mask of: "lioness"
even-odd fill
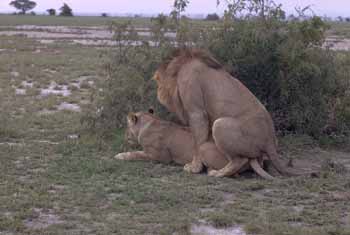
[[[195,150],[195,145],[193,136],[188,128],[180,126],[174,123],[162,120],[153,115],[151,110],[151,113],[140,112],[134,113],[130,113],[127,118],[128,127],[126,133],[126,138],[130,141],[136,141],[143,147],[143,151],[139,151],[122,153],[117,154],[114,158],[121,160],[153,160],[165,163],[174,162],[181,165],[184,165],[192,161],[192,157]],[[208,171],[221,169],[223,167],[227,164],[227,160],[218,150],[213,142],[205,142],[200,148],[200,152],[201,160],[208,170]],[[238,158],[233,161],[243,172],[249,164],[255,171],[259,175],[266,179],[273,179],[273,177],[263,170],[256,159],[249,160],[248,158]]]
[[[183,124],[190,127],[190,130],[194,137],[195,149],[192,162],[185,166],[185,170],[198,174],[203,168],[200,153],[200,147],[209,140],[213,139],[217,147],[227,160],[227,165],[218,171],[210,171],[211,175],[219,177],[233,175],[241,169],[237,162],[244,166],[245,161],[236,159],[258,159],[265,155],[281,174],[295,175],[279,162],[279,156],[276,150],[277,144],[273,122],[269,113],[256,97],[238,80],[225,71],[219,62],[207,53],[196,49],[180,49],[159,67],[155,73],[153,78],[157,83],[158,88],[157,92],[158,100],[170,111],[176,114]]]

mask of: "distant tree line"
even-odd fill
[[[343,18],[342,16],[338,16],[337,19],[338,21],[342,22],[346,21],[344,22],[350,22],[350,17]]]
[[[37,3],[33,1],[29,0],[12,0],[9,5],[15,8],[20,11],[19,14],[25,14],[29,11],[33,9],[37,6]],[[60,10],[59,16],[73,16],[73,12],[71,7],[68,6],[68,4],[64,3],[62,7],[58,10]],[[52,8],[46,10],[50,16],[55,16],[56,14],[56,10]],[[34,15],[35,15],[35,11],[34,13],[33,11],[29,14]]]
[[[214,13],[212,14],[208,14],[206,18],[206,20],[211,21],[216,21],[220,19],[221,18],[217,15],[219,14]]]
[[[8,4],[20,11],[20,12],[14,14],[19,14],[23,15],[37,6],[36,2],[29,0],[13,0]],[[189,0],[174,0],[173,9],[170,14],[171,17],[177,21],[178,21],[182,18],[189,18],[181,14],[185,11],[185,10],[189,3]],[[257,1],[251,1],[256,3],[253,7],[260,10],[259,14],[264,17],[266,12],[271,8],[268,1],[264,0]],[[246,6],[249,1],[245,0],[238,1],[237,0],[237,4],[229,4],[228,9],[225,14],[230,13],[232,14],[236,11],[240,11],[243,6]],[[68,4],[64,3],[60,10],[59,16],[67,16],[71,17],[74,16],[72,9]],[[215,21],[220,20],[219,15],[215,13],[206,15],[205,20],[211,21]],[[350,22],[350,17],[345,17],[339,16],[335,19],[340,22]],[[50,16],[55,16],[57,13],[55,9],[51,8],[46,10]],[[295,20],[294,15],[290,15],[287,20]],[[108,17],[108,13],[102,13],[100,17]],[[31,11],[30,14],[32,15],[36,15],[34,11]],[[139,17],[139,15],[135,15],[135,19]],[[297,11],[301,11],[303,9],[296,9]],[[221,1],[217,0],[218,5]]]

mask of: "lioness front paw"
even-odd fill
[[[116,155],[115,154],[114,158],[120,160],[127,160],[129,155],[128,153],[120,153]]]
[[[223,177],[226,175],[224,174],[223,173],[223,172],[219,170],[211,170],[208,172],[208,176],[216,177],[220,178],[218,177]]]
[[[189,163],[184,166],[184,170],[190,173],[196,173],[194,174],[200,173],[203,169],[203,167],[202,163],[195,163],[191,162],[193,163]]]
[[[219,177],[218,174],[219,171],[217,170],[211,170],[208,172],[208,176],[217,177]]]

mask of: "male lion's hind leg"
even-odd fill
[[[221,177],[230,176],[234,175],[238,173],[242,167],[244,167],[247,162],[248,164],[249,159],[247,158],[243,158],[238,157],[230,159],[229,163],[223,168],[219,170],[212,170],[209,172],[208,173],[209,176]]]
[[[120,160],[151,160],[151,157],[144,152],[142,151],[136,151],[134,152],[125,152],[117,154],[114,158]]]
[[[214,123],[212,132],[214,140],[217,147],[224,155],[230,163],[218,172],[211,173],[211,175],[222,176],[233,174],[229,171],[236,171],[239,166],[240,166],[241,162],[247,163],[249,162],[248,166],[250,165],[256,173],[264,178],[273,179],[270,175],[262,169],[257,159],[257,158],[261,157],[260,141],[264,136],[260,137],[260,127],[255,126],[255,120],[252,120],[243,124],[238,120],[228,117],[218,118]],[[244,164],[240,167],[238,170],[244,171]]]

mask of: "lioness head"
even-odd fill
[[[148,112],[140,112],[134,113],[132,112],[128,114],[127,119],[127,128],[125,134],[125,140],[128,144],[133,145],[138,144],[139,142],[138,138],[140,134],[141,131],[154,120],[154,119],[153,115],[154,111],[151,107]]]

